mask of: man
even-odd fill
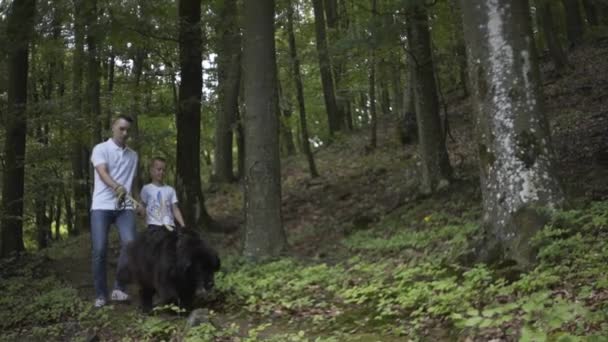
[[[106,141],[96,145],[91,153],[91,161],[95,169],[94,189],[91,208],[91,224],[92,264],[96,297],[94,307],[101,307],[106,304],[108,297],[106,271],[106,259],[108,234],[111,224],[115,224],[118,228],[121,244],[121,251],[118,259],[117,272],[127,265],[126,245],[135,238],[135,210],[133,202],[126,199],[126,195],[131,193],[132,184],[137,171],[138,157],[136,152],[126,146],[130,127],[132,123],[132,117],[121,115],[114,120],[112,127],[112,137]],[[129,297],[125,290],[124,285],[116,281],[110,299],[114,301],[127,301]]]

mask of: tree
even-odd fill
[[[2,230],[1,249],[1,256],[5,257],[14,252],[24,251],[23,235],[24,181],[25,168],[26,136],[27,131],[26,120],[26,112],[28,81],[28,60],[29,52],[28,45],[32,35],[36,4],[35,0],[14,0],[12,7],[8,15],[7,30],[8,68],[9,72],[8,81],[8,110],[5,120],[4,170],[2,183],[2,216],[0,221]]]
[[[579,0],[562,0],[566,17],[566,30],[568,39],[571,47],[577,46],[581,43],[583,36],[583,21],[581,13],[580,8]]]
[[[245,23],[244,58],[245,114],[245,175],[244,179],[246,228],[244,255],[249,258],[256,259],[279,254],[287,245],[281,217],[281,195],[279,147],[279,125],[276,110],[275,95],[277,78],[276,73],[274,30],[274,21],[275,5],[273,0],[245,1]]]
[[[207,212],[202,191],[200,168],[200,140],[202,81],[202,48],[201,15],[201,0],[179,0],[178,5],[179,27],[179,56],[181,81],[179,85],[179,103],[176,118],[177,135],[176,186],[186,225],[192,227],[203,227],[209,230],[218,228]]]
[[[409,8],[408,24],[409,32],[408,41],[412,57],[414,80],[415,104],[418,128],[419,152],[421,159],[422,178],[421,191],[425,193],[431,193],[448,185],[452,170],[449,161],[443,130],[440,122],[437,89],[435,79],[427,12],[424,4],[415,1]]]
[[[338,112],[335,95],[334,86],[334,82],[331,69],[331,64],[328,51],[326,33],[326,28],[323,5],[323,0],[312,0],[315,20],[316,43],[318,55],[324,99],[327,113],[329,132],[330,136],[333,136],[335,132],[339,131],[341,127],[341,123],[338,116]]]
[[[370,121],[370,138],[369,149],[372,150],[376,148],[377,144],[377,117],[376,94],[376,55],[375,51],[376,49],[375,42],[377,38],[374,31],[371,35],[372,47],[370,50],[369,67],[368,89],[369,93]],[[374,21],[377,14],[377,0],[372,0],[372,18]]]
[[[287,30],[289,47],[293,77],[296,89],[296,94],[298,103],[298,107],[300,115],[300,127],[303,151],[306,156],[311,177],[314,178],[319,176],[310,146],[310,142],[308,129],[302,80],[301,73],[300,62],[297,54],[296,43],[293,24],[294,18],[294,7],[293,0],[289,0],[287,7]]]
[[[599,9],[597,5],[595,0],[582,0],[583,6],[585,13],[587,19],[590,26],[598,26],[600,21],[599,18],[600,17],[598,13]]]
[[[469,75],[471,79],[477,126],[476,131],[479,156],[481,185],[483,200],[483,218],[486,240],[478,252],[480,258],[490,261],[497,258],[516,261],[522,268],[530,265],[534,258],[534,252],[530,246],[530,239],[545,223],[543,215],[534,209],[538,206],[559,207],[565,199],[553,169],[553,157],[548,124],[543,111],[541,87],[527,0],[462,1],[465,30],[465,39],[469,52]]]
[[[241,69],[240,63],[241,57],[241,39],[239,30],[237,4],[237,0],[225,0],[221,6],[220,13],[218,51],[218,72],[219,108],[216,117],[214,160],[214,179],[219,182],[230,182],[235,180],[233,173],[233,133],[237,119],[239,91],[240,87]]]
[[[555,69],[559,72],[565,71],[569,66],[567,56],[559,40],[553,20],[552,4],[547,0],[539,0],[537,3],[537,18],[541,25],[543,34],[545,38],[549,52],[555,66]]]
[[[89,163],[88,159],[89,153],[86,147],[89,142],[89,135],[85,129],[87,120],[83,115],[82,100],[83,96],[82,91],[83,74],[84,70],[83,62],[84,58],[84,39],[85,35],[84,30],[84,15],[83,0],[73,0],[74,10],[74,44],[72,64],[72,117],[70,121],[71,129],[75,134],[72,135],[72,144],[71,159],[73,179],[72,177],[72,185],[75,205],[73,214],[74,220],[73,229],[69,231],[71,235],[75,235],[82,229],[89,226],[89,172]]]

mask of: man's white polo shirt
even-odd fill
[[[97,144],[93,149],[91,156],[91,161],[94,167],[102,164],[106,164],[109,175],[118,183],[122,185],[130,193],[137,168],[138,158],[137,153],[128,147],[122,148],[118,146],[111,138],[104,142]],[[116,197],[113,189],[104,183],[96,169],[94,170],[94,189],[92,201],[91,210],[116,210]],[[127,200],[127,209],[133,209],[133,206]]]

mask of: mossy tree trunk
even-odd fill
[[[478,256],[485,261],[511,260],[523,267],[529,266],[534,260],[534,252],[530,247],[530,239],[544,224],[546,218],[535,209],[539,207],[557,208],[564,202],[564,196],[553,170],[553,156],[548,125],[544,114],[538,67],[527,0],[477,0],[462,2],[469,61],[469,73],[473,86],[474,105],[476,116],[476,132],[479,151],[481,186],[483,198],[483,219],[485,230],[485,243],[478,251]]]
[[[246,150],[244,170],[245,206],[246,228],[243,254],[247,257],[255,260],[278,255],[286,247],[286,239],[282,224],[281,209],[281,187],[279,145],[279,124],[276,112],[276,92],[277,86],[274,26],[275,5],[274,0],[259,0],[255,1],[245,1],[245,30],[243,58],[246,112],[244,114],[244,133]]]

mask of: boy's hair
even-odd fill
[[[117,120],[122,119],[130,123],[131,125],[133,122],[133,118],[130,116],[125,114],[121,114],[117,116],[116,116],[112,122],[114,124]]]
[[[153,157],[150,161],[150,167],[152,167],[153,166],[155,161],[159,161],[165,163],[166,165],[166,159],[164,157],[158,156]]]

